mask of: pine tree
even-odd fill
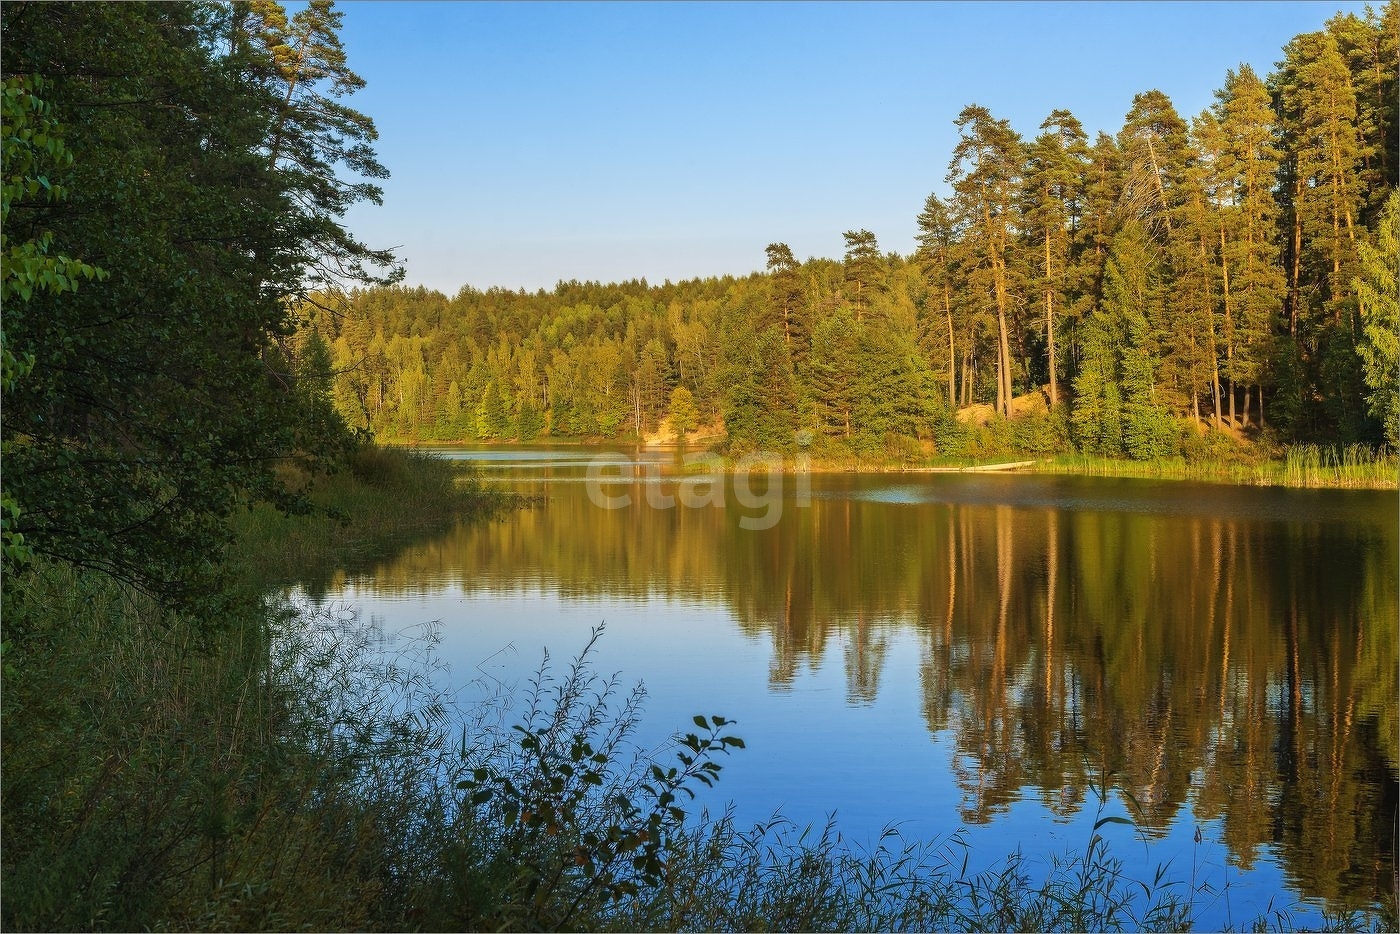
[[[846,231],[843,235],[846,244],[845,259],[845,281],[851,297],[851,304],[854,309],[857,323],[863,321],[866,308],[870,306],[884,290],[884,269],[881,255],[875,234],[863,229],[858,231]]]
[[[770,277],[770,302],[775,318],[780,324],[786,342],[795,360],[800,360],[805,354],[806,346],[810,340],[799,264],[795,259],[788,245],[784,243],[771,243],[766,247],[767,261],[766,267]]]
[[[1246,63],[1237,72],[1230,71],[1211,111],[1219,131],[1213,145],[1204,145],[1211,164],[1210,193],[1216,202],[1225,352],[1224,376],[1230,381],[1228,416],[1235,423],[1236,387],[1244,389],[1242,423],[1248,424],[1249,386],[1259,386],[1259,399],[1273,345],[1273,333],[1285,291],[1277,237],[1278,206],[1272,189],[1282,155],[1277,143],[1278,132],[1267,88]]]
[[[1009,319],[1012,305],[1010,263],[1015,229],[1014,209],[1022,163],[1021,140],[1006,121],[994,119],[986,108],[971,104],[962,111],[955,123],[960,132],[946,179],[954,188],[953,213],[960,228],[965,231],[966,256],[972,267],[986,270],[997,327],[997,411],[1009,417],[1012,394],[1012,365],[1009,342]]]
[[[1206,240],[1211,223],[1187,127],[1166,95],[1153,89],[1135,96],[1119,138],[1124,170],[1120,209],[1125,222],[1137,221],[1146,237],[1151,260],[1159,265],[1167,292],[1166,302],[1147,319],[1154,341],[1161,335],[1165,352],[1157,365],[1157,384],[1159,391],[1171,398],[1170,404],[1189,407],[1196,419],[1200,418],[1198,396],[1201,386],[1210,386],[1218,414],[1220,394],[1215,391],[1216,344],[1212,260]]]
[[[382,189],[372,181],[350,181],[344,175],[377,181],[389,176],[371,148],[378,135],[372,119],[337,100],[364,87],[364,81],[350,69],[339,35],[343,17],[331,0],[312,0],[289,19],[283,6],[275,0],[251,0],[235,5],[229,38],[234,51],[245,58],[251,71],[279,100],[264,146],[268,168],[277,171],[298,194],[297,228],[319,248],[306,256],[302,281],[282,283],[287,292],[304,295],[318,290],[335,292],[347,284],[386,284],[401,279],[404,273],[390,250],[373,250],[354,238],[338,221],[356,202],[382,203]]]
[[[1170,354],[1179,386],[1184,380],[1194,413],[1198,405],[1196,397],[1198,387],[1204,382],[1211,400],[1214,427],[1222,428],[1223,407],[1219,360],[1223,341],[1221,332],[1230,329],[1228,300],[1222,303],[1222,265],[1218,254],[1220,225],[1219,204],[1212,197],[1220,188],[1214,153],[1220,147],[1221,127],[1209,110],[1204,112],[1194,121],[1190,133],[1186,167],[1180,183],[1177,223],[1170,247],[1173,260],[1173,306],[1170,316],[1163,321],[1170,345],[1177,350]],[[1182,355],[1180,348],[1183,338],[1190,352]]]
[[[1379,13],[1368,6],[1362,18],[1350,13],[1339,13],[1326,23],[1326,31],[1334,40],[1349,69],[1357,106],[1356,127],[1360,142],[1358,175],[1361,191],[1358,224],[1371,228],[1396,184],[1400,163],[1396,148],[1400,146],[1397,106],[1397,80],[1400,74],[1400,0],[1389,0]]]
[[[1185,176],[1188,153],[1187,127],[1166,95],[1157,89],[1135,95],[1118,140],[1123,162],[1123,174],[1121,199],[1124,216],[1136,218],[1161,244],[1166,245],[1171,239],[1174,212],[1182,205],[1181,188]]]
[[[1331,34],[1320,32],[1298,36],[1286,47],[1283,68],[1276,80],[1285,154],[1284,174],[1289,208],[1288,280],[1291,333],[1308,332],[1321,323],[1308,319],[1322,312],[1340,323],[1347,301],[1352,272],[1360,181],[1356,170],[1361,148],[1356,128],[1357,108],[1349,71]],[[1316,304],[1304,308],[1308,282],[1320,287]]]
[[[1087,138],[1078,120],[1068,111],[1056,110],[1040,125],[1043,132],[1028,148],[1021,208],[1023,233],[1035,253],[1035,282],[1041,297],[1047,347],[1050,405],[1058,405],[1058,365],[1055,340],[1055,315],[1066,303],[1067,275],[1071,245],[1078,237],[1084,198],[1083,186],[1088,157]]]
[[[1355,439],[1365,435],[1364,386],[1356,345],[1359,328],[1356,298],[1351,286],[1356,274],[1362,144],[1356,128],[1357,108],[1349,70],[1333,36],[1325,31],[1300,35],[1287,45],[1281,70],[1273,77],[1285,155],[1281,172],[1285,201],[1285,258],[1288,289],[1289,332],[1295,342],[1296,378],[1286,389],[1296,398],[1284,408],[1295,412],[1298,421],[1288,427],[1296,433],[1327,438]]]

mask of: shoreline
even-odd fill
[[[852,458],[811,457],[804,471],[816,474],[864,473],[877,474],[949,474],[994,473],[1010,475],[1054,475],[1159,480],[1182,480],[1242,486],[1311,489],[1400,490],[1400,461],[1395,456],[1365,460],[1345,452],[1302,446],[1290,450],[1285,457],[1250,461],[1188,460],[1178,457],[1147,462],[1076,454],[1061,454],[1045,457],[1013,452],[998,458],[932,458],[920,461],[897,462]],[[383,440],[383,445],[418,450],[437,448],[521,449],[559,447],[606,448],[611,444],[607,440],[551,439],[525,442],[465,442]],[[652,445],[637,441],[612,441],[611,446],[619,452],[696,453],[713,451],[702,445],[691,450],[674,444]],[[782,474],[802,473],[791,453],[782,453],[776,467]],[[726,474],[738,471],[735,457],[718,454]],[[768,461],[756,460],[751,467],[768,466]]]

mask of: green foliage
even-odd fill
[[[966,446],[967,455],[977,460],[997,459],[1010,454],[1013,448],[1013,433],[1011,420],[995,415],[985,424],[973,430],[968,439]]]
[[[856,321],[862,320],[866,310],[879,296],[884,287],[881,255],[875,234],[863,229],[858,231],[846,231],[843,235],[846,244],[845,261],[845,276],[847,300],[855,310]]]
[[[670,406],[669,415],[671,420],[673,432],[678,440],[684,440],[687,433],[694,430],[697,426],[699,413],[690,390],[683,386],[678,386],[672,392],[670,399]]]
[[[546,428],[545,414],[532,404],[528,402],[523,402],[516,415],[516,422],[515,435],[518,440],[525,442],[535,440]]]
[[[1069,420],[1067,408],[1059,407],[1048,413],[1022,416],[1010,422],[1011,436],[1011,446],[1015,451],[1038,455],[1050,455],[1063,453],[1071,449]]]
[[[60,61],[53,106],[77,121],[84,152],[49,183],[81,201],[58,212],[40,187],[24,198],[21,222],[98,266],[120,255],[123,275],[98,290],[34,296],[39,308],[6,313],[7,372],[17,376],[33,352],[39,373],[16,384],[4,419],[7,443],[25,438],[16,482],[31,489],[6,531],[49,540],[51,549],[176,587],[172,561],[191,573],[223,536],[216,518],[243,495],[287,499],[266,466],[292,454],[333,461],[343,448],[325,401],[356,431],[404,441],[639,436],[656,430],[677,387],[691,393],[701,422],[724,419],[738,447],[784,447],[797,429],[818,429],[834,456],[859,453],[908,460],[915,437],[946,451],[966,447],[955,426],[942,438],[934,396],[953,408],[995,402],[1012,424],[1012,393],[1077,386],[1069,417],[1075,443],[1092,452],[1152,458],[1172,449],[1167,426],[1219,404],[1236,429],[1288,439],[1375,439],[1353,341],[1362,221],[1374,222],[1393,178],[1377,168],[1391,153],[1384,63],[1393,13],[1339,19],[1289,45],[1283,68],[1265,84],[1246,67],[1227,74],[1215,106],[1188,126],[1160,91],[1138,95],[1119,135],[1089,143],[1070,111],[1054,110],[1030,144],[980,106],[964,109],[950,169],[953,199],[924,202],[917,257],[884,256],[870,231],[850,230],[844,258],[798,260],[784,243],[768,244],[765,273],[667,284],[566,282],[534,294],[465,288],[455,296],[381,285],[397,276],[390,255],[362,246],[337,225],[350,203],[380,198],[373,123],[342,100],[362,84],[344,56],[335,6],[320,0],[290,15],[275,3],[115,8],[13,4],[5,12],[6,76],[18,78]],[[1135,310],[1111,261],[1122,226],[1137,223],[1154,266],[1153,300]],[[1318,141],[1332,128],[1355,137],[1354,155],[1326,156]],[[75,444],[101,452],[82,476],[57,452]],[[1028,425],[1011,444],[1055,449]],[[94,218],[123,216],[121,236]],[[71,517],[50,504],[74,501]]]
[[[644,889],[656,889],[669,879],[669,854],[688,814],[682,805],[695,797],[695,787],[714,785],[722,768],[714,757],[745,746],[742,740],[730,734],[726,718],[695,716],[697,731],[679,736],[674,766],[649,761],[635,771],[618,768],[622,744],[635,722],[642,694],[638,687],[614,710],[608,709],[618,693],[616,679],[604,682],[586,668],[587,659],[602,630],[600,626],[563,679],[552,686],[547,659],[530,686],[523,723],[513,726],[518,739],[459,781],[468,833],[479,844],[491,841],[488,852],[463,852],[463,859],[480,861],[468,870],[493,881],[489,890],[458,891],[450,908],[455,923],[467,928],[554,930],[589,925],[616,904],[638,898]]]
[[[196,3],[106,5],[14,3],[2,12],[7,90],[46,72],[44,96],[73,160],[7,206],[6,230],[43,231],[31,260],[6,265],[21,278],[7,281],[22,301],[6,303],[5,343],[17,360],[34,360],[33,369],[7,392],[3,413],[7,492],[24,507],[13,527],[37,552],[108,572],[173,601],[191,601],[208,587],[229,534],[224,521],[242,499],[266,499],[292,509],[305,506],[280,483],[274,467],[288,457],[327,467],[345,452],[349,436],[325,401],[326,358],[313,339],[299,361],[295,308],[323,262],[345,268],[365,282],[355,248],[336,227],[346,208],[373,193],[322,174],[333,164],[356,171],[373,169],[367,148],[348,161],[285,163],[278,159],[277,127],[297,125],[308,159],[321,159],[343,142],[329,123],[310,127],[286,109],[321,104],[276,93],[265,51],[240,37],[243,9]],[[69,289],[87,269],[47,255],[48,243],[114,273],[97,287]],[[7,160],[14,145],[37,147],[52,156],[57,138],[42,116],[29,136],[7,134]],[[7,128],[13,111],[39,114],[29,97],[7,93]]]
[[[1399,270],[1396,261],[1400,254],[1400,193],[1392,193],[1380,217],[1375,234],[1375,243],[1360,245],[1361,274],[1352,284],[1359,297],[1363,336],[1356,346],[1363,362],[1365,383],[1370,392],[1367,401],[1371,414],[1382,424],[1386,440],[1393,450],[1400,450],[1400,375],[1400,302]]]
[[[0,182],[0,299],[11,310],[20,302],[27,302],[38,292],[59,293],[76,290],[81,280],[106,279],[108,272],[62,255],[50,256],[54,233],[45,229],[22,243],[13,243],[8,233],[11,209],[31,200],[64,201],[67,192],[47,176],[72,164],[72,156],[63,143],[63,128],[53,116],[49,105],[37,95],[43,90],[42,78],[27,75],[5,78],[3,85],[3,121],[0,125],[0,136],[3,140],[3,175]],[[21,507],[8,489],[0,488],[0,538],[5,572],[13,573],[34,555],[20,528]],[[16,356],[0,327],[0,391],[9,396],[36,364],[33,351]],[[0,448],[7,459],[13,448],[8,433]]]
[[[1160,316],[1163,299],[1160,268],[1144,229],[1132,221],[1114,238],[1112,251],[1106,267],[1103,302],[1082,325],[1079,334],[1083,361],[1075,385],[1076,402],[1071,418],[1077,441],[1087,453],[1147,460],[1173,453],[1175,431],[1170,415],[1157,400],[1160,392],[1155,373],[1161,365],[1149,321]]]
[[[358,179],[385,179],[389,174],[372,151],[378,135],[372,119],[337,100],[364,87],[364,81],[350,69],[338,35],[343,18],[332,0],[312,0],[290,18],[276,0],[252,0],[234,6],[227,34],[235,57],[243,58],[249,77],[272,95],[274,105],[265,113],[269,124],[259,148],[269,168],[295,181],[299,208],[293,216],[297,237],[313,247],[300,254],[300,284],[304,290],[336,290],[344,284],[389,283],[403,278],[391,251],[370,249],[352,237],[340,222],[346,211],[359,201],[382,204],[382,191],[376,184]]]
[[[791,359],[781,332],[773,326],[754,337],[744,337],[737,340],[729,372],[729,385],[725,394],[724,417],[730,450],[737,453],[754,450],[784,450],[793,444],[789,415],[795,407],[796,395]]]
[[[491,440],[507,440],[511,435],[505,402],[494,381],[487,384],[478,407],[476,429],[478,438]]]

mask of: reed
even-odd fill
[[[1281,459],[1191,460],[1179,457],[1140,461],[1106,458],[1080,454],[1063,454],[1038,463],[1032,470],[1039,473],[1091,476],[1202,481],[1255,486],[1275,486],[1300,488],[1369,489],[1396,489],[1400,471],[1400,463],[1395,456],[1359,444],[1341,448],[1300,444],[1287,449]]]

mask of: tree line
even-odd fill
[[[918,247],[910,257],[883,251],[869,230],[847,231],[844,258],[798,260],[783,242],[768,245],[764,272],[663,284],[566,282],[547,292],[463,289],[451,297],[417,287],[358,290],[341,309],[310,309],[301,342],[304,369],[352,426],[395,440],[527,440],[542,436],[616,438],[654,434],[667,416],[723,426],[731,448],[787,448],[804,428],[832,451],[974,453],[988,432],[1021,449],[1149,458],[1199,450],[1202,435],[1262,437],[1274,442],[1400,442],[1395,386],[1397,106],[1397,3],[1378,11],[1339,15],[1288,43],[1274,72],[1262,79],[1248,64],[1228,72],[1210,107],[1187,119],[1160,90],[1138,93],[1118,135],[1089,136],[1071,111],[1054,110],[1029,139],[981,106],[969,105],[956,118],[959,139],[947,167],[948,196],[930,195],[918,215]],[[975,405],[994,418],[982,433],[956,411]],[[1035,392],[1045,406],[1016,402]]]

